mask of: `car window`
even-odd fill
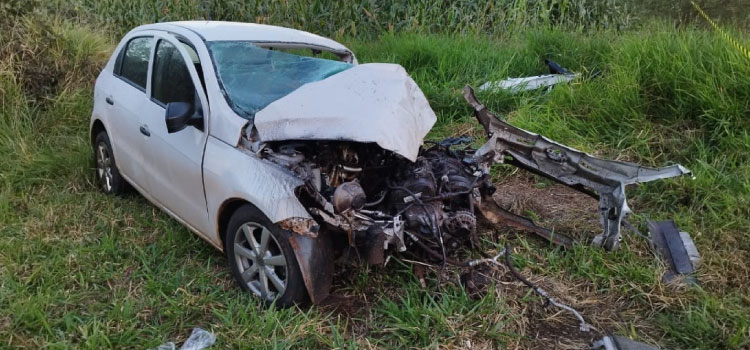
[[[195,68],[199,78],[201,87],[207,96],[205,85],[205,79],[203,73],[202,67],[196,50],[192,45],[180,40],[180,44],[181,44],[188,54]]]
[[[150,56],[153,39],[152,37],[138,37],[130,40],[124,49],[124,53],[120,57],[121,62],[116,62],[115,68],[117,73],[122,77],[140,88],[145,89],[147,80],[148,64]]]
[[[186,64],[177,48],[169,42],[164,40],[160,40],[157,47],[154,64],[152,84],[152,98],[157,101],[165,105],[171,102],[184,102],[195,103],[195,87]]]
[[[276,51],[284,52],[295,55],[300,56],[313,57],[336,61],[341,61],[341,57],[338,56],[332,52],[314,49],[306,48],[290,48],[267,46],[262,47]]]
[[[230,106],[242,117],[249,119],[253,119],[256,112],[307,83],[318,81],[339,73],[353,67],[350,63],[313,57],[300,56],[290,53],[258,47],[254,43],[245,41],[216,41],[207,43],[214,65],[217,70],[220,86]]]
[[[185,49],[189,56],[192,61],[193,64],[199,64],[199,60],[198,55],[196,51],[193,46],[189,44],[182,41],[180,41],[180,43],[184,49]]]

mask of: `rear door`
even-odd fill
[[[145,35],[130,38],[118,54],[112,74],[105,79],[101,94],[97,94],[97,98],[104,99],[104,108],[108,116],[108,130],[117,162],[118,169],[137,187],[142,188],[146,185],[143,176],[143,139],[140,130],[141,107],[149,100],[146,93],[148,76],[149,62],[155,41],[153,36]]]
[[[148,176],[148,191],[154,199],[193,228],[201,232],[212,232],[208,223],[208,215],[203,183],[202,170],[203,156],[207,139],[209,110],[200,76],[201,65],[198,56],[187,40],[180,41],[170,34],[158,35],[152,65],[151,83],[149,93],[150,97],[143,108],[144,112],[141,118],[141,127],[149,133],[145,138],[145,161],[144,170]],[[168,133],[165,120],[166,105],[171,102],[188,102],[194,105],[194,109],[203,119],[199,125],[190,126],[173,133]]]

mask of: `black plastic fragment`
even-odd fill
[[[473,140],[472,138],[467,136],[462,136],[464,137],[449,137],[437,143],[440,145],[446,147],[448,147],[461,144],[470,144]]]
[[[686,245],[674,221],[654,221],[648,220],[647,222],[649,231],[651,234],[652,243],[662,257],[667,261],[670,270],[664,277],[666,281],[670,281],[678,275],[692,275],[695,271],[695,267],[690,258]],[[695,282],[694,278],[691,277],[690,281]]]
[[[548,59],[543,60],[548,67],[551,75],[552,74],[575,74],[573,73],[567,69],[561,66],[557,63]]]

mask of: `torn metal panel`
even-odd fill
[[[273,102],[255,114],[254,125],[261,140],[265,142],[291,140],[343,140],[367,143],[375,143],[384,149],[394,152],[412,161],[416,160],[424,138],[436,121],[436,117],[423,93],[402,67],[394,64],[361,64],[322,80],[305,84],[289,94]]]
[[[321,219],[325,223],[332,227],[336,227],[345,232],[360,231],[365,231],[370,227],[369,222],[361,220],[358,218],[351,215],[352,213],[343,215],[339,215],[317,208],[309,208],[311,214]]]
[[[292,217],[287,219],[282,220],[276,223],[281,229],[287,230],[301,235],[308,236],[314,238],[318,236],[319,226],[316,221],[311,218],[297,217]]]
[[[328,295],[332,281],[334,269],[332,256],[333,252],[331,245],[330,237],[326,234],[321,234],[316,238],[300,235],[294,235],[290,236],[289,240],[294,252],[302,274],[303,279],[311,301],[316,304],[322,302]],[[313,270],[313,266],[318,268]]]
[[[627,203],[624,189],[626,185],[691,174],[689,170],[679,164],[661,168],[651,168],[632,163],[601,159],[566,146],[541,136],[513,126],[501,120],[489,111],[477,100],[471,87],[466,85],[463,96],[474,109],[476,117],[487,133],[488,140],[474,155],[475,159],[487,168],[494,162],[505,162],[554,180],[599,199],[600,207],[600,221],[605,231],[594,238],[593,244],[609,250],[616,249],[621,239],[620,227],[623,219],[631,213]]]
[[[274,165],[243,148],[238,152],[234,152],[235,147],[209,136],[204,153],[204,169],[203,178],[211,225],[216,228],[220,227],[218,215],[229,201],[225,199],[243,199],[253,204],[259,209],[274,223],[293,217],[312,218],[307,210],[299,201],[295,194],[294,189],[305,183],[288,170]],[[221,244],[220,236],[215,236],[217,241]]]
[[[567,248],[571,248],[574,242],[571,238],[565,235],[553,232],[545,228],[536,225],[532,220],[512,213],[499,206],[492,197],[485,195],[482,199],[478,208],[483,217],[491,223],[497,225],[501,225],[513,227],[517,229],[534,233],[543,238],[557,245]]]

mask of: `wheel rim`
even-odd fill
[[[242,280],[252,292],[265,300],[271,301],[283,295],[286,289],[288,276],[286,265],[286,259],[280,245],[276,239],[265,226],[253,222],[249,222],[242,225],[238,230],[235,236],[234,247],[235,260]]]
[[[109,150],[107,146],[104,142],[100,142],[97,147],[96,155],[97,175],[98,179],[102,188],[105,192],[110,192],[112,189],[112,163],[111,156]]]

